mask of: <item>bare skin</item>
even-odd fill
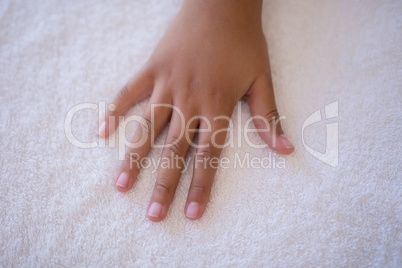
[[[185,0],[181,10],[166,32],[150,59],[117,95],[113,101],[116,109],[106,115],[105,122],[99,131],[100,138],[106,138],[113,133],[119,123],[118,116],[124,116],[133,105],[145,98],[150,97],[149,104],[142,117],[147,121],[147,128],[139,127],[134,135],[133,143],[138,142],[144,134],[148,137],[145,143],[138,148],[130,148],[115,181],[118,191],[125,192],[131,189],[140,171],[136,165],[130,167],[130,157],[134,154],[141,158],[147,156],[151,149],[151,127],[154,132],[154,139],[169,122],[168,132],[162,157],[186,157],[195,132],[188,129],[200,129],[197,141],[196,157],[206,161],[215,157],[219,159],[227,134],[228,122],[224,120],[213,120],[218,116],[230,117],[237,102],[243,97],[248,101],[254,124],[263,140],[274,150],[283,154],[291,154],[295,148],[283,134],[275,101],[266,41],[262,30],[261,19],[262,0],[207,0],[201,1]],[[202,217],[208,203],[216,170],[214,165],[194,165],[193,176],[184,210],[186,216],[193,221]],[[172,168],[160,168],[147,213],[149,220],[157,222],[163,220],[167,214],[180,178],[183,165]],[[151,104],[169,104],[178,108],[184,116],[185,126],[176,111],[165,108],[155,109],[155,117],[151,118]],[[186,125],[188,138],[180,135],[181,131]],[[201,119],[196,116],[204,116],[206,120]],[[207,120],[211,123],[209,128]]]

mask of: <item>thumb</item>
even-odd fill
[[[276,106],[272,83],[270,76],[265,76],[256,80],[246,97],[250,108],[250,112],[253,119],[253,122],[261,138],[274,150],[282,154],[290,154],[294,151],[294,147],[290,141],[286,137],[283,132],[280,121],[284,119],[284,117],[280,117],[278,112]]]

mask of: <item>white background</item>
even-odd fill
[[[0,102],[1,106],[0,137],[0,263],[6,266],[52,267],[57,266],[192,266],[351,267],[397,267],[402,264],[401,143],[401,63],[402,3],[397,0],[374,1],[360,0],[315,1],[265,0],[263,12],[264,27],[269,46],[276,97],[280,113],[285,116],[284,129],[297,148],[293,155],[285,157],[286,169],[223,169],[218,172],[207,211],[201,220],[193,222],[184,217],[184,206],[191,177],[191,169],[184,173],[168,216],[163,222],[153,223],[145,218],[146,210],[156,177],[150,170],[144,170],[131,191],[123,195],[116,191],[113,184],[119,165],[116,148],[79,149],[69,144],[64,133],[64,120],[69,109],[80,103],[110,101],[116,92],[144,63],[180,7],[181,0],[57,1],[21,1],[1,0],[0,5]],[[301,139],[302,124],[310,114],[337,99],[339,106],[339,165],[335,168],[326,165],[313,157],[304,149]],[[76,137],[84,141],[95,141],[98,124],[96,111],[86,110],[74,116],[73,130]],[[325,150],[326,128],[323,122],[305,129],[306,143],[318,150]],[[271,149],[253,149],[244,143],[240,148],[228,148],[222,153],[227,157],[249,153],[254,157],[270,157]],[[249,116],[247,104],[242,102],[241,118],[243,125]],[[147,99],[131,110],[129,114],[141,114],[146,104]],[[152,150],[150,157],[157,158],[161,150]],[[238,127],[236,110],[232,117]],[[255,136],[255,142],[263,143]]]

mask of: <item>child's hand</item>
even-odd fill
[[[175,157],[185,158],[190,147],[189,141],[194,137],[194,130],[181,135],[185,127],[191,130],[199,128],[197,152],[195,158],[198,164],[194,164],[194,172],[185,207],[185,214],[190,219],[197,219],[202,216],[208,202],[216,170],[216,165],[208,165],[209,160],[220,155],[222,149],[217,147],[225,143],[226,131],[221,131],[228,128],[229,121],[216,116],[226,116],[230,118],[236,103],[243,97],[247,98],[252,116],[260,116],[253,121],[257,129],[261,129],[260,136],[267,144],[280,153],[289,154],[293,152],[293,146],[284,136],[278,120],[278,114],[275,102],[266,43],[261,24],[261,13],[262,1],[234,0],[186,1],[180,12],[167,31],[147,63],[127,84],[118,94],[113,102],[116,107],[115,111],[106,115],[105,124],[100,128],[99,136],[107,138],[117,126],[119,116],[125,115],[132,105],[151,95],[149,104],[143,116],[149,124],[147,128],[138,127],[132,142],[138,142],[145,133],[148,137],[143,146],[129,150],[126,158],[116,179],[116,188],[122,192],[128,191],[133,185],[140,170],[136,165],[130,166],[130,153],[142,157],[147,156],[151,148],[151,127],[155,132],[155,139],[170,119],[166,143],[172,145],[163,149],[162,157],[168,158]],[[150,221],[162,221],[166,216],[180,178],[182,165],[167,168],[160,168],[147,214]],[[154,121],[151,121],[151,104],[169,104],[174,106],[184,114],[184,126],[178,112],[165,108],[155,108]]]

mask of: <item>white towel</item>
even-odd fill
[[[1,111],[0,250],[0,263],[6,267],[110,266],[183,267],[235,266],[262,267],[400,267],[402,260],[401,111],[401,84],[402,2],[398,0],[329,0],[321,1],[269,0],[264,3],[263,16],[264,28],[269,45],[276,98],[280,113],[286,116],[283,125],[288,137],[295,143],[296,151],[291,156],[280,156],[267,149],[254,149],[242,140],[242,145],[224,150],[223,157],[234,158],[236,154],[271,161],[271,167],[262,168],[242,167],[220,169],[215,180],[211,200],[203,218],[197,221],[190,221],[184,217],[184,207],[192,172],[190,168],[183,175],[167,218],[158,224],[146,219],[146,211],[156,177],[151,168],[143,170],[133,189],[125,194],[119,193],[112,184],[118,170],[117,148],[79,149],[66,139],[64,123],[69,110],[78,104],[110,101],[119,88],[141,67],[180,8],[181,0],[55,1],[1,0],[0,5],[0,94]],[[86,109],[74,115],[72,126],[74,137],[82,141],[97,141],[95,134],[98,126],[96,110]],[[235,128],[244,125],[249,117],[248,106],[242,101],[239,120],[236,108],[233,118]],[[302,127],[311,114],[334,102],[321,116],[331,119]],[[141,114],[148,99],[133,107],[129,114]],[[340,152],[329,157],[334,167],[323,162],[338,148]],[[149,153],[151,158],[158,159],[160,148]],[[252,139],[255,143],[264,144],[254,132]],[[244,133],[235,132],[235,138]]]

